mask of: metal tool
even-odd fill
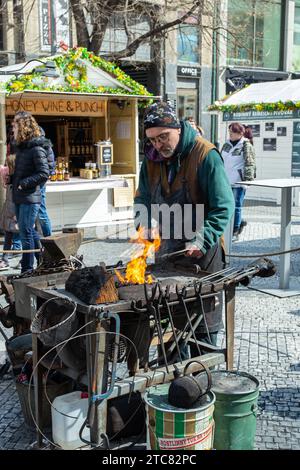
[[[159,259],[166,259],[170,257],[177,256],[185,253],[190,250],[187,248],[177,251],[169,253],[164,254],[160,256],[159,255]]]

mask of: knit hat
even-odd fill
[[[176,128],[180,128],[181,126],[179,120],[176,115],[175,111],[169,103],[163,102],[159,102],[151,105],[146,112],[144,118],[144,130],[155,127]]]

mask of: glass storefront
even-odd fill
[[[295,5],[294,26],[294,35],[293,46],[292,65],[292,70],[296,72],[300,72],[300,0],[295,0]]]
[[[191,116],[197,121],[198,113],[198,108],[197,104],[198,96],[197,89],[177,88],[177,111],[179,119],[184,119]]]
[[[282,33],[282,6],[284,2],[279,0],[228,0],[228,37],[227,60],[228,65],[252,67],[262,67],[276,70],[280,69],[280,48]]]

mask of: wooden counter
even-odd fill
[[[83,179],[78,177],[74,177],[67,181],[54,181],[56,182],[49,181],[46,186],[46,190],[47,194],[52,193],[76,191],[98,190],[105,188],[110,188],[125,187],[127,186],[125,178],[115,177],[111,177],[92,179]]]
[[[125,178],[112,176],[93,180],[84,179],[73,177],[70,181],[54,182],[48,181],[46,187],[46,202],[48,213],[52,223],[53,230],[60,230],[64,226],[91,227],[115,225],[122,223],[131,223],[133,215],[132,205],[124,207],[115,207],[114,198],[114,191],[117,188],[127,188],[128,183]]]

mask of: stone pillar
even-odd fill
[[[284,36],[283,45],[284,43],[283,52],[283,61],[282,66],[284,71],[290,72],[292,69],[292,64],[293,44],[294,24],[294,20],[295,4],[294,0],[287,0],[285,3],[285,17],[284,32]]]

